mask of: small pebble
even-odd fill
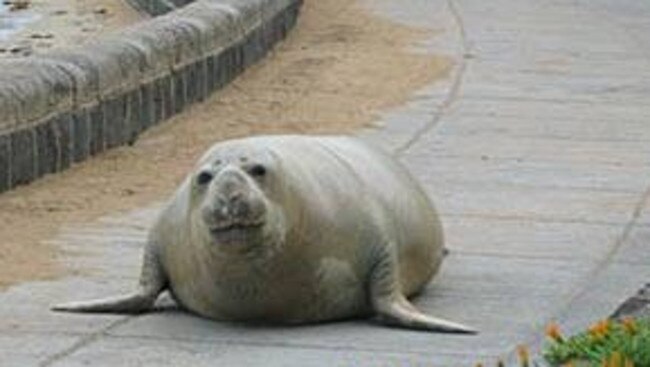
[[[32,54],[32,47],[29,45],[18,45],[20,46],[15,46],[11,47],[8,51],[12,54],[16,56],[28,56]]]
[[[131,196],[135,194],[136,192],[136,191],[130,188],[123,188],[121,194],[124,196]]]
[[[9,11],[15,11],[27,9],[31,4],[32,3],[28,0],[14,0],[10,1],[5,1],[4,4],[9,6]]]
[[[51,39],[55,36],[51,33],[35,33],[30,35],[30,37],[33,39]]]

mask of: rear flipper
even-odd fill
[[[420,311],[408,301],[401,291],[399,286],[396,256],[388,249],[393,248],[389,246],[380,251],[371,275],[370,284],[370,295],[372,306],[379,320],[389,325],[411,329],[430,331],[454,333],[475,334],[476,330],[461,324],[427,315]]]
[[[72,312],[95,313],[141,313],[151,309],[156,299],[158,294],[146,293],[143,289],[138,292],[133,294],[110,298],[88,301],[74,302],[52,306],[51,310],[56,311]]]
[[[394,299],[381,301],[376,307],[377,316],[379,320],[389,325],[411,329],[430,331],[446,332],[450,333],[477,334],[476,330],[461,324],[427,315],[417,309],[404,297],[400,295]]]
[[[158,259],[156,246],[152,243],[148,243],[145,249],[141,274],[137,292],[127,295],[111,298],[62,304],[51,307],[53,311],[95,313],[141,313],[151,309],[158,296],[166,286],[167,281],[160,263]]]

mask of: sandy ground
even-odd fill
[[[31,185],[0,195],[0,288],[23,281],[58,277],[72,272],[57,263],[57,256],[71,256],[48,244],[46,240],[56,235],[58,229],[67,224],[82,224],[103,215],[128,210],[167,198],[205,148],[218,140],[260,133],[333,133],[348,132],[371,125],[380,112],[403,103],[417,90],[448,74],[452,65],[448,58],[413,53],[405,46],[431,35],[432,31],[397,25],[369,14],[358,0],[307,0],[296,30],[267,59],[247,71],[233,83],[207,100],[173,119],[148,131],[133,146],[120,148],[79,165],[61,174],[49,176]]]
[[[147,18],[144,14],[137,12],[123,0],[19,0],[28,5],[23,9],[11,11],[11,3],[1,7],[0,12],[0,58],[10,58],[23,57],[43,52],[55,47],[83,44],[100,34],[132,24]]]

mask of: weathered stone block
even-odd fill
[[[203,59],[199,68],[200,72],[199,77],[201,81],[201,86],[199,98],[199,101],[202,102],[209,97],[211,93],[208,87],[208,77],[209,71],[207,61],[207,59]]]
[[[191,104],[201,101],[205,98],[206,94],[207,85],[206,74],[206,64],[205,59],[201,59],[189,66],[187,72],[186,78],[188,98],[188,103]]]
[[[75,162],[80,162],[86,159],[90,154],[90,118],[89,111],[84,108],[76,111],[71,115],[72,123],[72,160]]]
[[[0,192],[7,191],[11,186],[11,159],[10,140],[8,135],[2,135],[0,138]]]
[[[163,79],[159,79],[152,83],[153,84],[152,95],[152,110],[153,116],[152,123],[155,124],[164,119],[166,115],[165,110],[165,88]]]
[[[125,134],[126,142],[130,145],[134,143],[139,133],[143,131],[145,128],[142,122],[142,113],[143,115],[141,100],[141,89],[139,88],[126,93],[126,114],[125,119],[126,129]]]
[[[26,58],[22,59],[15,59],[3,60],[2,70],[3,76],[3,82],[12,85],[12,95],[19,103],[14,106],[20,119],[31,122],[41,120],[56,110],[65,110],[71,107],[73,100],[74,83],[71,77],[58,66],[57,62],[41,58]]]
[[[58,142],[57,145],[59,150],[58,153],[58,159],[57,170],[60,171],[69,168],[72,162],[73,152],[73,123],[72,114],[64,111],[59,117],[54,120],[56,129]]]
[[[232,60],[233,72],[232,78],[231,80],[243,72],[244,68],[244,48],[245,40],[243,40],[232,46],[232,50],[233,54],[232,53],[233,62]]]
[[[35,156],[35,132],[31,129],[23,129],[21,130],[15,131],[10,135],[11,143],[11,187],[13,187],[31,182],[36,176],[36,169],[37,171]]]
[[[218,77],[217,82],[218,88],[221,88],[233,79],[235,75],[234,66],[234,52],[232,48],[229,48],[221,52],[218,57],[217,67],[218,69]]]
[[[140,86],[140,110],[139,114],[140,122],[142,130],[145,130],[151,126],[154,125],[158,118],[162,116],[161,112],[158,116],[155,111],[154,90],[155,81],[150,83]]]
[[[177,114],[182,112],[186,105],[186,100],[187,96],[186,91],[186,83],[184,69],[182,69],[173,71],[172,75],[173,83],[173,114]]]
[[[211,54],[205,61],[205,68],[206,90],[206,95],[209,95],[217,89],[217,72],[218,74],[217,65],[217,56]]]
[[[242,46],[242,59],[243,67],[245,68],[257,62],[264,56],[266,52],[266,48],[264,47],[263,40],[264,32],[260,29],[256,29],[249,34],[246,38]]]
[[[124,143],[127,139],[124,137],[126,128],[126,117],[127,101],[125,95],[121,94],[107,100],[103,103],[104,107],[105,127],[105,134],[106,148],[114,148]]]
[[[276,34],[277,34],[276,30],[280,24],[277,16],[270,21],[266,24],[262,25],[261,29],[262,35],[261,34],[262,40],[262,44],[264,48],[269,48],[277,41]]]
[[[172,80],[172,76],[164,76],[160,81],[160,91],[162,98],[163,113],[161,119],[155,122],[159,122],[165,119],[169,118],[174,115],[174,92]]]
[[[183,78],[185,85],[185,105],[188,106],[194,103],[198,98],[198,76],[197,63],[193,63],[183,68]]]
[[[90,135],[90,154],[95,155],[104,151],[105,149],[105,121],[103,104],[98,104],[90,108],[89,113],[90,121],[89,119]]]
[[[174,114],[173,98],[174,94],[171,76],[166,76],[157,80],[153,84],[153,103],[154,123],[157,123],[170,117]]]
[[[55,119],[53,119],[39,125],[35,129],[36,133],[37,161],[37,171],[36,176],[39,177],[49,173],[57,172],[58,150],[57,143],[58,143]]]

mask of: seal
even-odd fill
[[[425,192],[402,165],[389,155],[353,137],[280,135],[246,138],[217,143],[202,157],[163,210],[148,236],[138,288],[134,293],[120,297],[54,306],[55,311],[88,312],[139,313],[151,309],[160,293],[167,289],[181,307],[201,316],[217,320],[283,323],[297,324],[372,316],[389,325],[422,330],[465,333],[475,332],[472,328],[425,314],[414,307],[408,298],[420,293],[439,268],[444,258],[443,235],[438,215]]]

